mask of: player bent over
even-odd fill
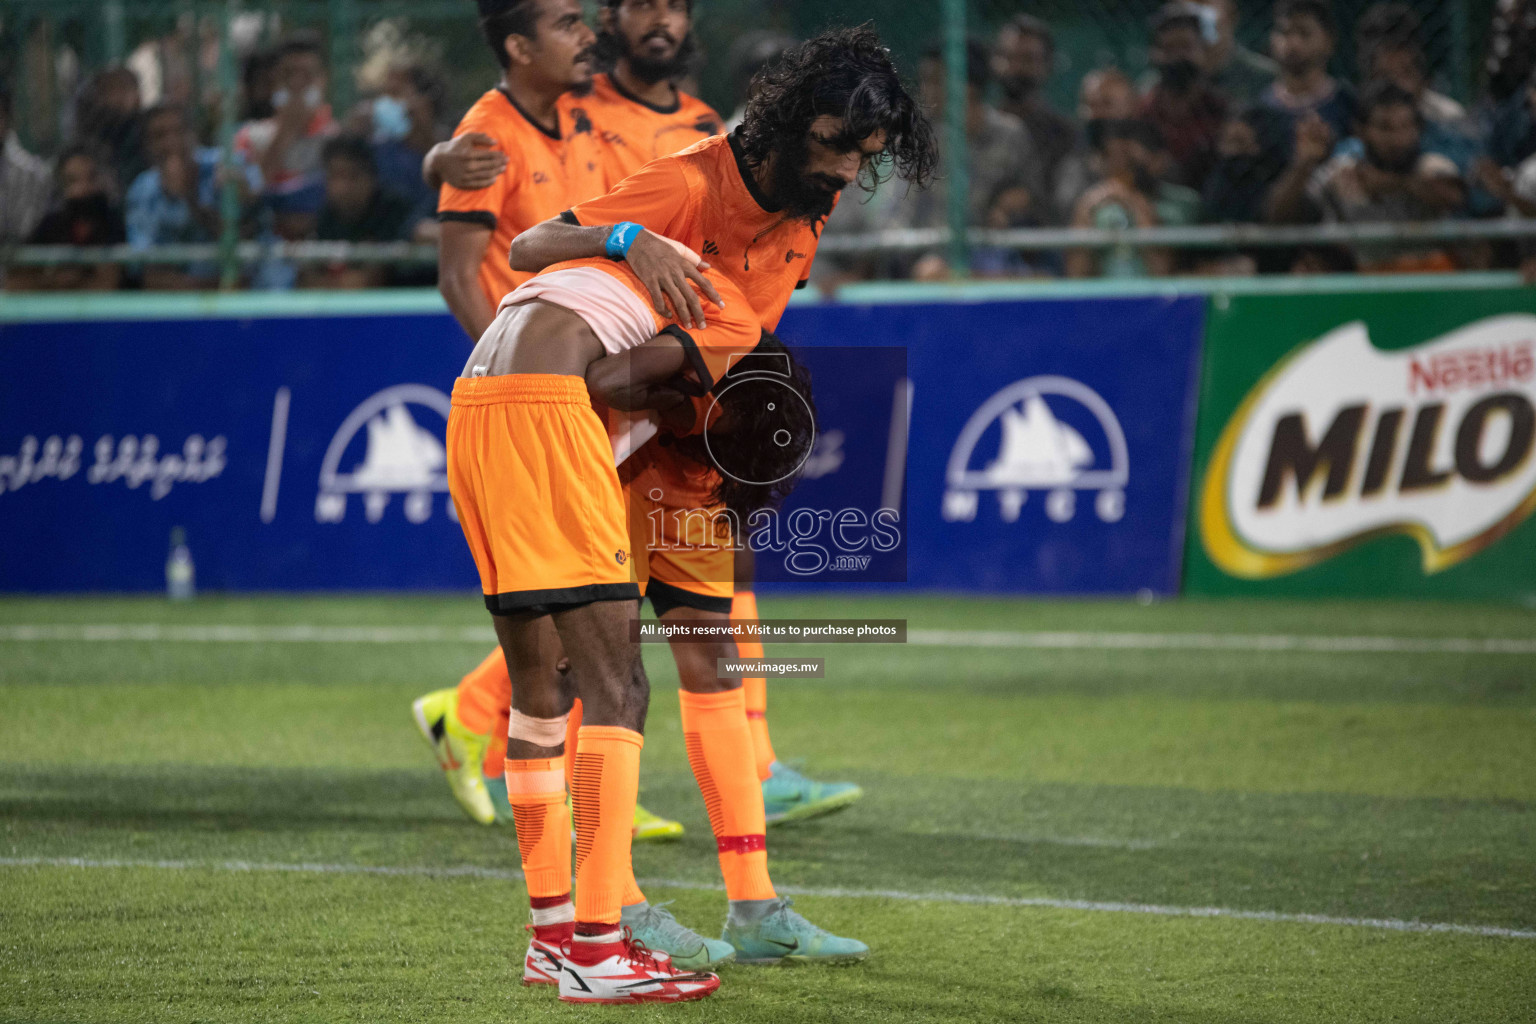
[[[755,76],[743,120],[732,134],[712,137],[641,167],[612,189],[520,234],[509,249],[511,266],[533,272],[558,261],[600,255],[613,225],[632,221],[646,229],[634,245],[644,256],[656,306],[683,311],[686,323],[705,322],[704,300],[714,301],[698,272],[702,258],[742,289],[766,330],[774,330],[795,289],[808,283],[822,228],[846,187],[871,189],[892,174],[919,188],[931,178],[938,158],[931,125],[901,81],[888,52],[872,28],[833,29],[787,51]],[[757,773],[771,822],[796,821],[845,806],[862,794],[857,785],[816,783],[778,763],[767,734],[765,681],[754,678],[746,686]],[[751,581],[748,564],[710,567],[708,580],[729,596],[732,580]],[[672,507],[704,508],[698,489],[679,486],[662,489]],[[749,582],[735,603],[736,619],[758,617]],[[664,238],[680,243],[688,252],[654,261],[650,255]],[[646,453],[659,466],[674,461],[673,448]],[[741,654],[761,656],[760,645],[752,644]]]
[[[455,385],[449,432],[449,483],[510,671],[518,677],[510,720],[506,778],[533,910],[535,935],[525,962],[525,982],[558,982],[562,1000],[581,1002],[676,1001],[703,997],[719,986],[715,975],[688,971],[633,941],[619,928],[625,892],[633,883],[628,850],[649,686],[629,631],[638,595],[612,442],[655,432],[655,419],[624,418],[626,410],[664,409],[672,427],[714,419],[710,444],[733,459],[754,459],[787,480],[804,459],[815,424],[787,417],[789,403],[753,402],[752,373],[732,368],[728,360],[759,348],[783,348],[763,337],[743,298],[748,323],[724,321],[706,331],[658,333],[659,320],[639,297],[645,290],[627,269],[601,259],[553,268],[509,295]],[[570,825],[564,798],[565,720],[577,694],[587,710],[576,743],[571,793],[575,823],[576,903],[571,904]],[[717,382],[745,385],[739,404],[705,400]],[[611,430],[592,410],[586,376],[595,397],[615,410]],[[570,657],[575,694],[556,669],[564,649]],[[749,454],[763,437],[788,439],[764,454]]]

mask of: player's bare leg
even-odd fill
[[[563,654],[555,625],[548,614],[492,616],[506,663],[521,681],[512,694],[504,769],[508,796],[516,828],[519,852],[530,899],[533,933],[524,959],[523,984],[558,985],[566,947],[573,935],[575,915],[571,895],[571,826],[565,791],[565,724],[574,696],[569,676],[559,670]]]
[[[633,941],[620,927],[622,900],[630,877],[630,827],[638,786],[639,759],[650,690],[637,645],[629,638],[630,623],[639,613],[634,601],[600,601],[553,613],[552,620],[571,662],[571,674],[585,709],[576,750],[572,802],[576,834],[574,927],[559,974],[560,999],[570,1002],[670,1002],[702,998],[719,987],[716,975],[681,971]],[[553,744],[516,747],[516,753],[551,753]],[[542,770],[554,786],[554,765],[545,757]],[[565,724],[551,720],[549,739]],[[565,700],[562,696],[541,710],[552,710]],[[509,769],[513,748],[509,743]]]

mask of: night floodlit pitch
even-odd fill
[[[410,698],[453,680],[486,652],[489,625],[473,598],[165,602],[124,600],[0,601],[0,1021],[522,1021],[576,1018],[737,1021],[1527,1021],[1536,1019],[1536,612],[1511,608],[1403,604],[1176,603],[1156,606],[921,599],[764,601],[764,617],[908,618],[916,643],[905,647],[822,646],[769,651],[827,658],[828,679],[773,683],[769,707],[777,748],[816,775],[860,780],[868,796],[847,813],[770,834],[774,878],[815,921],[870,942],[873,959],[849,969],[726,969],[718,996],[689,1006],[583,1012],[516,985],[526,909],[510,830],[477,828],[459,815],[408,718]],[[644,802],[687,823],[683,842],[636,847],[636,872],[689,925],[716,932],[725,907],[706,818],[681,748],[673,668],[663,646],[646,649],[655,692],[644,759]]]

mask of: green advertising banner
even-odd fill
[[[1384,596],[1536,600],[1536,302],[1536,289],[1213,297],[1209,308],[1186,558],[1185,591],[1194,594],[1268,594],[1290,596]]]

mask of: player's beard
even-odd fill
[[[691,31],[678,45],[670,58],[654,59],[635,52],[627,39],[615,33],[612,38],[619,55],[626,63],[631,73],[642,81],[650,84],[677,79],[688,71],[696,49],[694,37]]]
[[[807,174],[806,167],[809,156],[808,148],[803,141],[797,146],[779,151],[774,158],[771,176],[772,197],[790,217],[810,221],[824,219],[830,215],[837,195],[844,186],[843,182],[828,176]]]

